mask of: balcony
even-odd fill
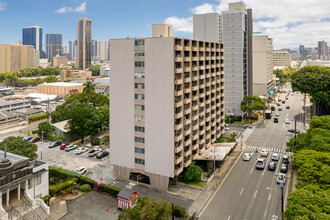
[[[189,56],[187,56],[183,58],[184,61],[189,62],[191,61],[191,57]]]
[[[179,90],[175,90],[175,96],[179,96],[183,95],[183,90],[181,89]]]
[[[205,70],[205,66],[203,65],[204,66],[199,66],[200,71],[201,70]]]
[[[177,73],[183,73],[183,68],[181,67],[177,68],[176,67],[174,72]]]
[[[197,94],[192,97],[192,101],[197,101],[199,97]]]
[[[183,49],[182,45],[176,44],[175,46],[175,50],[182,50]]]
[[[191,144],[191,139],[186,140],[188,141],[184,141],[184,146],[187,146]]]
[[[174,171],[175,176],[177,176],[182,173],[183,169],[183,167],[181,163],[180,166],[175,166],[175,173]]]
[[[207,90],[205,94],[207,96],[211,94],[211,91],[209,90]]]
[[[184,123],[182,123],[186,126],[190,124],[191,122],[191,120],[189,119],[184,119]]]
[[[206,108],[205,112],[206,114],[211,112],[211,108]],[[208,118],[209,118],[209,117],[208,116]]]
[[[186,72],[190,72],[191,71],[191,67],[190,66],[186,66],[185,68],[184,66],[184,71]]]
[[[200,102],[199,105],[199,107],[204,107],[205,106],[205,102]]]
[[[210,104],[211,103],[211,99],[209,98],[210,99],[205,99],[205,104]]]
[[[188,88],[184,88],[184,93],[190,93],[192,91],[191,88],[192,87],[186,87]]]
[[[197,56],[193,56],[195,57],[192,57],[192,61],[198,61],[199,60]]]
[[[181,85],[183,82],[182,78],[178,78],[180,79],[175,79],[175,85]]]
[[[175,124],[175,130],[179,130],[183,128],[183,123],[179,123],[181,124]]]
[[[183,81],[185,82],[183,83],[190,83],[191,81],[191,77],[189,76],[187,77],[185,77]]]
[[[189,98],[184,98],[184,104],[188,104],[191,103],[191,99]]]
[[[198,146],[199,148],[198,142],[194,145],[192,145],[192,149],[193,151],[197,149],[198,149]]]
[[[185,115],[191,113],[191,108],[187,108],[189,109],[184,109],[184,113]]]
[[[177,57],[175,57],[175,62],[182,62],[183,60],[183,58],[179,56]]]
[[[192,121],[194,121],[198,119],[199,117],[199,115],[197,114],[194,116],[192,116]],[[196,104],[196,106],[197,106],[197,105]]]
[[[205,150],[204,146],[203,148],[199,148],[199,153],[201,156],[204,152]]]
[[[215,110],[216,109],[216,105],[211,105],[211,110]]]
[[[179,146],[175,147],[175,153],[177,153],[182,152],[183,148],[183,144],[181,143]]]
[[[178,141],[182,140],[183,136],[182,135],[182,131],[181,134],[175,136],[174,140],[176,141],[174,142],[180,142]]]
[[[198,89],[198,85],[192,87],[192,91],[197,91]]]
[[[175,101],[175,105],[173,106],[177,107],[175,108],[183,106],[183,104],[182,100],[178,101]]]
[[[198,110],[199,106],[197,104],[194,106],[192,106],[192,109],[193,111]]]
[[[192,161],[190,156],[189,155],[189,159],[185,159],[184,163],[184,167],[188,167],[191,163]]]
[[[183,154],[181,153],[177,153],[175,156],[175,164],[178,164],[183,161]]]

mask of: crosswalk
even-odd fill
[[[257,147],[258,151],[260,151],[264,149],[269,152],[279,153],[291,155],[293,153],[291,152],[287,152],[284,150],[276,148],[265,148],[254,146],[246,146],[246,149],[249,150],[255,150]]]

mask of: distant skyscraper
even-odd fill
[[[76,68],[81,69],[86,69],[90,67],[91,63],[91,56],[92,58],[91,47],[91,20],[90,20],[86,18],[81,18],[83,19],[78,20],[77,27],[77,51]]]
[[[98,61],[105,60],[109,60],[109,55],[110,41],[108,40],[92,40],[91,45],[92,43],[92,60],[96,60]]]
[[[73,40],[75,41],[69,41],[69,60],[75,60],[77,55],[76,56],[77,52],[77,40]]]
[[[196,40],[201,40],[209,42],[222,43],[222,24],[221,15],[217,13],[209,13],[207,14],[194,14],[193,17],[193,39]]]
[[[22,37],[23,45],[33,45],[35,50],[38,50],[40,54],[40,59],[42,56],[42,28],[38,26],[33,26],[31,27],[23,28],[23,33]]]
[[[97,55],[97,47],[98,41],[96,40],[92,40],[91,43],[91,47],[92,49],[91,50],[92,58],[95,58]]]
[[[328,50],[327,41],[326,43],[323,39],[323,41],[318,41],[318,58],[321,60],[328,60]]]
[[[302,55],[304,48],[305,50],[304,45],[300,45],[299,48],[299,53]]]
[[[46,56],[48,60],[50,60],[57,55],[61,56],[62,54],[62,34],[51,33],[47,33],[45,37],[46,37]]]

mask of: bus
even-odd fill
[[[271,119],[272,117],[272,111],[270,110],[266,110],[265,113],[265,118],[267,119]]]

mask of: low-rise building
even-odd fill
[[[64,141],[71,141],[75,139],[76,138],[75,135],[70,134],[70,128],[69,130],[68,120],[67,120],[52,124],[52,126],[56,136],[61,137],[62,137]]]
[[[13,127],[18,126],[20,121],[20,117],[16,115],[12,112],[6,111],[0,111],[0,130],[9,128]]]
[[[17,110],[22,109],[30,108],[31,106],[31,101],[29,100],[7,100],[9,101],[1,102],[0,103],[0,110],[3,111],[5,110],[10,112],[13,111]]]
[[[67,66],[68,59],[69,58],[65,57],[55,56],[57,57],[53,57],[53,67],[59,67],[63,68],[63,67]]]
[[[71,80],[71,81],[80,82],[84,82],[92,77],[92,73],[91,71],[81,70],[77,70],[69,69],[69,68],[61,71],[61,81],[63,81],[68,78],[72,79]]]
[[[273,63],[274,69],[278,67],[289,67],[291,64],[291,54],[286,50],[273,50]]]
[[[37,116],[44,114],[45,112],[41,109],[26,108],[24,109],[17,110],[14,112],[14,116],[15,115],[19,117],[23,120],[26,120],[27,121],[30,117]]]
[[[46,94],[50,94],[60,96],[64,99],[65,99],[71,95],[72,94],[79,93],[83,91],[83,84],[81,83],[72,83],[60,82],[57,82],[53,83],[48,83],[40,84],[37,86],[38,92]]]

